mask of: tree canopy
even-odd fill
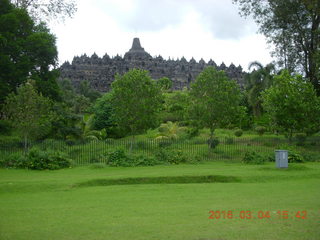
[[[44,97],[36,91],[31,81],[30,81],[25,84],[20,86],[17,90],[17,93],[12,93],[8,95],[5,102],[4,109],[5,117],[9,119],[17,132],[25,141],[25,146],[29,138],[37,138],[45,135],[49,133],[51,128],[52,113],[51,108],[51,103],[49,99]]]
[[[19,8],[27,10],[30,15],[34,20],[39,21],[44,21],[46,22],[59,19],[63,20],[67,17],[72,17],[77,10],[75,0],[11,0],[11,3],[15,5],[18,9]]]
[[[297,71],[305,74],[307,78],[311,81],[319,95],[320,93],[320,0],[292,0],[288,1],[278,0],[234,0],[232,1],[240,5],[240,13],[245,16],[252,15],[259,26],[260,32],[264,34],[270,43],[276,47],[273,53],[279,59],[278,63],[290,71]]]
[[[219,71],[212,67],[207,67],[204,71],[200,73],[195,82],[191,86],[190,94],[191,98],[191,116],[193,119],[198,121],[201,127],[209,127],[212,136],[215,129],[219,127],[224,127],[236,121],[241,111],[239,104],[241,97],[239,87],[235,81],[229,79],[226,75],[224,71]]]
[[[315,90],[310,82],[305,81],[300,74],[292,76],[285,70],[281,75],[275,76],[273,85],[262,94],[263,106],[270,118],[273,127],[280,132],[286,134],[290,140],[294,133],[300,132],[305,133],[312,133],[319,130],[320,118],[320,98],[316,96]]]
[[[36,25],[25,10],[14,7],[8,0],[3,0],[0,9],[0,104],[3,103],[5,97],[11,92],[15,91],[19,85],[26,82],[28,78],[36,79],[36,85],[43,94],[53,99],[59,99],[59,90],[56,82],[57,72],[50,70],[57,64],[57,56],[56,39],[49,31],[44,24]]]
[[[120,128],[128,129],[129,134],[136,134],[144,131],[152,127],[158,126],[159,122],[158,114],[162,104],[162,94],[160,89],[156,84],[154,80],[153,81],[146,70],[134,69],[121,76],[116,74],[116,78],[112,85],[111,100],[115,121]]]

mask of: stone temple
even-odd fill
[[[78,56],[74,57],[72,63],[66,62],[60,66],[60,71],[61,73],[60,78],[62,79],[69,78],[75,87],[79,86],[80,82],[85,80],[89,81],[91,87],[101,92],[108,92],[111,88],[111,84],[114,80],[116,74],[123,74],[131,69],[136,68],[148,70],[152,78],[156,80],[162,77],[167,77],[172,80],[173,83],[172,90],[180,90],[186,87],[189,87],[191,82],[193,82],[199,73],[207,66],[213,66],[220,70],[224,70],[229,77],[237,81],[240,86],[243,86],[244,77],[244,73],[241,66],[236,67],[233,63],[228,68],[223,62],[219,67],[215,62],[211,60],[207,63],[202,59],[198,62],[192,58],[189,62],[183,57],[177,60],[168,59],[168,60],[163,59],[161,56],[153,57],[142,48],[140,42],[139,38],[134,38],[131,49],[122,57],[118,55],[112,58],[111,58],[106,54],[101,58],[94,53],[90,58],[85,54],[79,57]]]

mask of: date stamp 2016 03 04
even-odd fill
[[[243,219],[241,220],[259,219],[307,219],[307,212],[306,210],[296,211],[280,210],[274,211],[262,211],[264,210],[256,211],[244,210],[238,211],[228,210],[226,211],[222,210],[222,211],[218,210],[212,211],[214,210],[210,210],[209,213],[209,219]]]

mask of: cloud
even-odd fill
[[[103,11],[117,20],[122,27],[130,31],[140,32],[149,31],[158,31],[172,26],[174,27],[180,25],[184,22],[187,21],[190,15],[198,15],[197,21],[207,29],[215,38],[222,39],[239,39],[254,33],[258,30],[252,19],[244,19],[239,16],[237,6],[232,4],[231,0],[164,0],[160,1],[154,0],[94,0],[95,4]]]

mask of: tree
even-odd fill
[[[261,63],[255,61],[249,64],[249,69],[256,67],[257,69],[248,74],[246,87],[247,91],[248,102],[252,108],[254,116],[256,117],[260,117],[261,116],[263,112],[261,100],[260,95],[261,97],[261,92],[268,88],[272,85],[272,81],[275,68],[274,64],[269,64],[264,67]]]
[[[0,104],[2,104],[6,96],[11,92],[15,91],[17,87],[26,82],[28,78],[34,79],[38,88],[44,95],[56,100],[59,100],[59,89],[55,80],[57,76],[56,72],[50,70],[57,64],[57,51],[55,43],[55,38],[43,24],[35,25],[33,21],[29,16],[25,10],[16,8],[7,0],[2,0],[0,8]]]
[[[51,101],[37,92],[31,82],[31,80],[24,85],[21,85],[17,90],[16,94],[12,93],[8,95],[5,102],[4,111],[4,116],[11,121],[17,132],[24,140],[25,153],[27,150],[27,143],[29,138],[35,139],[44,136],[50,132],[51,124],[52,111],[51,110]]]
[[[34,20],[39,21],[45,21],[47,22],[51,20],[56,20],[58,19],[65,20],[65,17],[72,17],[76,11],[77,10],[76,5],[74,0],[11,0],[11,4],[12,2],[16,7],[27,10]]]
[[[164,122],[171,121],[175,122],[177,121],[181,122],[186,121],[188,120],[187,111],[188,107],[190,104],[189,96],[188,91],[184,90],[180,90],[182,91],[174,91],[170,93],[165,93],[164,96],[164,101],[163,110],[161,114],[162,116],[162,121]]]
[[[285,68],[291,71],[298,71],[304,73],[306,77],[310,80],[320,95],[320,77],[319,79],[320,65],[319,57],[320,51],[320,4],[319,0],[292,0],[288,1],[278,0],[232,0],[240,5],[240,13],[245,16],[252,15],[255,20],[260,27],[259,31],[265,35],[269,42],[273,44],[275,48],[274,55],[278,57],[280,65],[284,65]]]
[[[167,90],[171,89],[172,85],[172,81],[168,78],[167,77],[163,77],[159,79],[158,78],[157,83],[160,87],[162,91],[169,91]]]
[[[158,116],[162,103],[162,94],[156,83],[152,80],[147,71],[138,69],[134,69],[121,76],[116,74],[116,80],[112,83],[111,100],[115,121],[119,127],[124,129],[127,128],[130,134],[135,134],[143,132],[148,129],[158,125]]]
[[[156,139],[174,140],[178,139],[180,133],[181,133],[187,129],[185,127],[181,127],[176,123],[174,123],[170,121],[166,122],[168,123],[162,123],[158,129],[159,133]]]
[[[241,111],[241,107],[239,105],[241,97],[239,87],[235,81],[229,79],[226,75],[224,71],[218,71],[213,67],[206,67],[199,75],[191,86],[190,94],[191,98],[191,117],[198,122],[201,127],[209,127],[212,139],[216,128],[221,127],[225,127],[229,124],[235,122],[240,115]]]
[[[279,131],[287,135],[290,140],[295,132],[310,133],[319,130],[320,120],[320,98],[316,96],[316,93],[311,83],[306,81],[301,75],[296,75],[292,76],[285,70],[281,75],[274,77],[274,85],[265,91],[262,95],[263,106],[269,116],[274,128]]]
[[[116,126],[115,125],[115,123],[113,119],[113,109],[111,101],[111,97],[112,97],[110,93],[105,93],[102,97],[98,98],[93,108],[94,117],[93,122],[94,128],[98,130],[105,129]]]

